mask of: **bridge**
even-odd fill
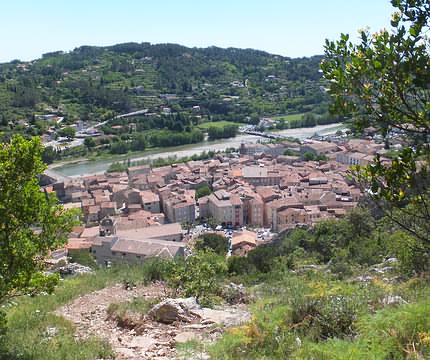
[[[266,132],[262,132],[249,130],[245,130],[241,132],[247,134],[251,135],[258,136],[271,139],[286,139],[286,137],[280,134],[270,133]]]

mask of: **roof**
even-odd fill
[[[256,233],[251,231],[246,230],[242,231],[243,232],[233,234],[232,241],[231,239],[232,247],[233,247],[237,246],[242,243],[247,243],[256,246]]]
[[[143,241],[151,239],[160,239],[164,237],[173,236],[182,234],[182,229],[180,223],[171,223],[173,224],[156,225],[147,227],[143,229],[117,230],[117,235],[125,239]]]
[[[99,235],[99,226],[95,226],[93,227],[85,228],[83,232],[82,232],[80,237],[82,238],[86,238],[93,237]]]
[[[158,240],[152,239],[146,241],[126,239],[118,238],[113,244],[110,251],[117,252],[130,253],[140,255],[149,256],[159,256],[163,257],[170,258],[174,257],[179,251],[185,247],[185,243],[180,243],[169,241]]]
[[[88,249],[91,247],[92,243],[92,242],[85,238],[69,238],[66,247],[69,250]]]
[[[242,170],[243,177],[247,178],[248,177],[267,177],[268,173],[268,172],[267,168],[258,166],[244,166]]]

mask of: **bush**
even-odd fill
[[[224,256],[227,254],[229,244],[228,240],[225,236],[214,233],[205,233],[196,241],[195,248],[198,250],[203,250],[208,249],[213,250],[216,254]]]
[[[307,298],[302,302],[296,304],[291,313],[291,319],[294,328],[303,334],[316,340],[325,340],[329,338],[341,338],[350,337],[355,334],[354,323],[357,317],[357,307],[352,299],[344,296],[339,295],[318,299],[311,299]]]
[[[144,279],[142,280],[146,283],[157,281],[167,280],[169,273],[174,265],[172,261],[159,258],[153,258],[146,260],[143,264]]]
[[[223,280],[227,270],[225,256],[218,255],[211,250],[198,251],[193,255],[175,262],[167,275],[169,285],[177,291],[183,291],[185,296],[194,296],[202,306],[212,306],[216,302],[216,298],[221,292],[221,281]]]
[[[400,262],[401,271],[407,275],[411,275],[427,271],[430,269],[430,248],[425,245],[420,241],[401,231],[398,231],[393,234],[390,237],[389,243],[393,252]]]

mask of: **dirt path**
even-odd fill
[[[131,301],[134,297],[153,298],[165,298],[165,287],[159,283],[148,286],[140,285],[130,290],[125,290],[121,283],[116,285],[79,297],[70,303],[56,310],[56,314],[62,316],[76,325],[76,339],[84,339],[95,336],[109,342],[116,355],[115,359],[120,360],[164,360],[177,358],[176,344],[186,342],[192,339],[199,339],[208,342],[216,340],[224,330],[224,328],[241,324],[249,320],[250,316],[243,305],[231,306],[216,309],[201,308],[194,310],[201,318],[195,323],[182,323],[178,322],[168,325],[157,322],[145,317],[136,329],[127,329],[118,326],[116,322],[108,318],[107,310],[110,304]],[[196,356],[187,357],[187,359],[204,359],[208,357],[203,353]]]
[[[64,317],[74,323],[76,327],[76,338],[83,339],[94,336],[107,340],[111,345],[117,355],[116,359],[120,360],[131,359],[174,359],[176,355],[175,347],[175,343],[167,341],[165,334],[160,329],[157,331],[151,331],[151,335],[136,335],[134,331],[118,327],[114,321],[108,319],[107,309],[111,303],[130,301],[135,297],[151,298],[164,296],[164,289],[161,285],[139,286],[130,290],[125,290],[122,284],[116,284],[116,285],[79,297],[72,302],[56,310],[56,314]],[[148,323],[148,330],[152,330],[149,325]]]

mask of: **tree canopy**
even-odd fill
[[[430,105],[429,101],[430,67],[429,40],[426,34],[429,30],[430,4],[425,0],[392,0],[392,4],[396,9],[391,19],[391,30],[382,30],[372,35],[368,30],[360,31],[360,44],[352,44],[347,34],[342,34],[339,41],[326,41],[324,58],[321,65],[325,77],[328,81],[328,91],[332,98],[332,110],[343,115],[353,116],[355,126],[359,131],[368,126],[375,126],[383,136],[388,148],[391,137],[403,138],[405,146],[389,165],[377,157],[374,163],[364,168],[356,169],[357,178],[366,189],[368,194],[381,206],[397,225],[429,244],[430,225],[430,206],[428,194],[430,153],[428,143],[430,132]]]
[[[14,136],[10,142],[0,144],[0,304],[11,297],[23,294],[35,294],[40,291],[51,291],[57,280],[57,276],[44,274],[44,257],[51,251],[63,244],[75,221],[76,213],[64,210],[54,195],[47,195],[39,188],[38,177],[46,168],[41,158],[43,149],[39,139],[26,140],[20,136]]]
[[[228,241],[225,236],[214,233],[206,233],[199,238],[196,243],[196,249],[200,250],[209,249],[220,255],[226,255],[228,250]]]

